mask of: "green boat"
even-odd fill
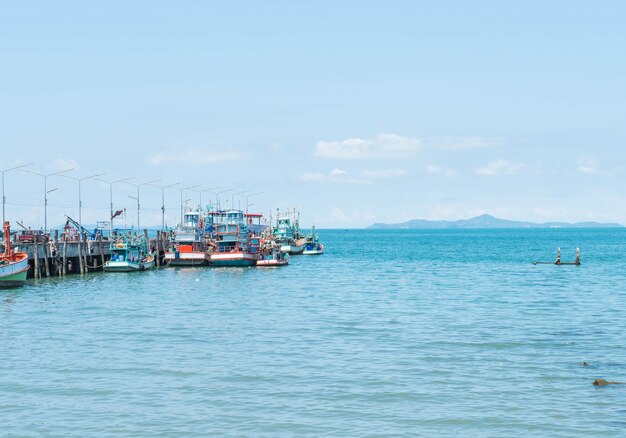
[[[324,246],[319,242],[319,238],[315,228],[315,226],[313,226],[310,234],[306,238],[305,248],[302,253],[304,255],[319,255],[323,254],[324,250]]]
[[[10,230],[9,222],[8,221],[4,223],[4,252],[0,253],[0,288],[10,288],[23,286],[26,280],[29,267],[27,253],[21,252],[14,252],[11,247]]]
[[[155,265],[155,255],[148,252],[146,238],[142,235],[132,235],[131,233],[119,236],[111,242],[110,247],[111,258],[104,264],[104,272],[126,272],[141,271],[153,268]]]

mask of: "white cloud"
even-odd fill
[[[324,179],[325,175],[321,173],[311,172],[307,172],[309,173],[304,173],[301,177],[302,180],[307,181],[319,181]]]
[[[69,169],[76,169],[79,167],[78,162],[74,159],[67,159],[57,158],[47,167],[54,171],[59,171]]]
[[[348,172],[344,170],[340,169],[333,169],[330,173],[329,175],[331,178],[336,177],[338,177],[342,175],[346,175]]]
[[[366,170],[361,173],[361,175],[367,178],[376,178],[380,179],[395,178],[401,177],[406,175],[407,171],[404,169],[384,169],[380,170]]]
[[[491,162],[484,166],[476,168],[475,171],[478,175],[487,176],[491,176],[495,175],[504,174],[511,175],[519,173],[525,165],[524,163],[520,162],[512,163],[506,160],[499,159]]]
[[[489,138],[478,136],[468,136],[464,137],[452,136],[442,136],[438,137],[430,137],[423,140],[426,147],[447,150],[460,150],[477,149],[498,147],[504,143],[501,139]]]
[[[349,212],[345,212],[340,208],[335,207],[331,212],[330,220],[331,222],[348,223],[356,224],[366,222],[371,222],[375,217],[374,213],[368,212],[362,213],[355,211]]]
[[[229,161],[242,159],[243,157],[239,152],[230,150],[222,150],[196,149],[192,148],[185,151],[177,152],[178,151],[168,152],[158,152],[152,155],[150,159],[150,164],[157,165],[176,163],[198,165],[210,164],[225,161]]]
[[[345,184],[373,184],[370,180],[358,178],[351,178],[348,171],[341,169],[336,168],[332,170],[327,174],[325,174],[318,172],[311,172],[305,173],[300,177],[303,181],[312,182],[344,183]]]
[[[588,159],[586,160],[581,160],[577,169],[577,172],[589,175],[597,174],[600,173],[599,165],[597,161]]]
[[[453,169],[448,169],[436,164],[430,164],[426,165],[426,171],[428,174],[435,175],[439,175],[447,177],[451,177],[456,175],[458,173]]]
[[[316,144],[315,156],[323,158],[344,159],[388,158],[399,158],[413,155],[422,146],[418,139],[392,134],[386,134],[382,133],[372,139],[352,138],[339,141],[321,141]]]

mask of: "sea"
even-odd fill
[[[322,256],[292,256],[289,266],[277,268],[169,268],[140,273],[95,274],[29,281],[22,289],[0,291],[0,437],[497,437],[626,437],[626,385],[593,386],[594,379],[626,382],[626,229],[607,229],[429,230],[318,230],[326,251]],[[532,265],[536,261],[553,262],[560,247],[562,262],[574,261],[576,248],[581,250],[581,266]]]

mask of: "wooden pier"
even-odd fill
[[[85,274],[102,271],[104,265],[110,258],[110,243],[108,239],[100,237],[96,240],[80,239],[66,240],[60,239],[57,231],[53,237],[33,242],[14,242],[16,251],[24,252],[28,254],[30,268],[27,276],[33,278],[39,278],[56,276],[60,277],[70,274]],[[148,240],[150,249],[159,253],[156,259],[157,268],[162,265],[164,254],[170,247],[170,242],[166,233],[158,232],[156,238]],[[146,237],[148,232],[144,230]]]

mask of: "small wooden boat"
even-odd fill
[[[8,221],[4,223],[4,252],[0,254],[0,288],[10,288],[23,286],[26,280],[29,267],[28,262],[28,257],[27,253],[21,252],[14,252],[11,247],[10,230],[10,225]]]
[[[155,265],[155,255],[147,251],[147,245],[144,235],[125,235],[117,237],[110,246],[111,259],[104,264],[104,272],[128,272],[141,271],[153,268]]]

